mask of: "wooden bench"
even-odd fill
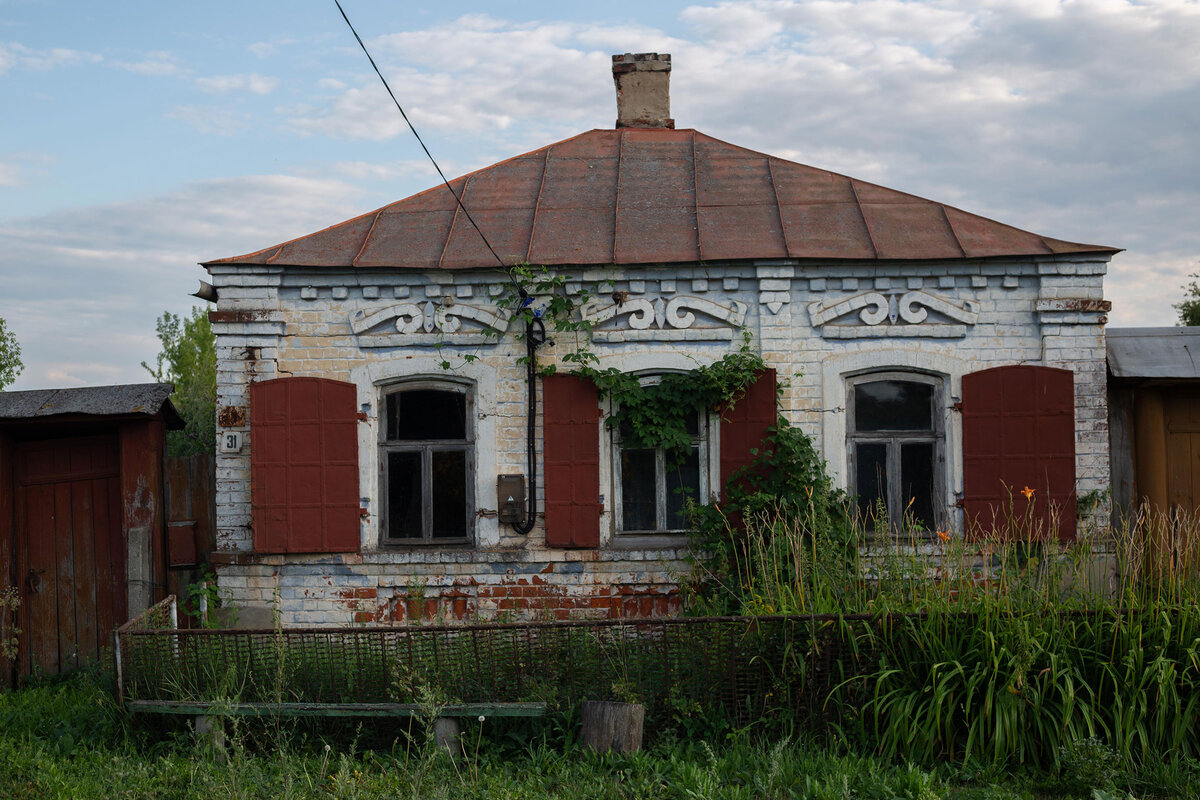
[[[137,712],[207,716],[231,715],[268,717],[275,716],[380,717],[407,717],[428,715],[432,712],[439,717],[533,717],[545,715],[547,705],[542,702],[485,703],[458,703],[435,707],[409,703],[363,703],[245,702],[130,700],[125,703],[131,712]]]

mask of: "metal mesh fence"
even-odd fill
[[[742,725],[783,716],[819,721],[830,687],[858,673],[870,658],[871,621],[864,617],[813,617],[706,618],[346,629],[186,630],[125,626],[117,634],[123,668],[122,693],[128,700],[320,703],[479,703],[541,701],[559,711],[585,700],[634,699],[645,704],[649,716],[692,708],[723,715],[731,724]]]

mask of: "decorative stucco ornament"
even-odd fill
[[[710,340],[728,340],[733,338],[734,331],[743,326],[748,308],[746,303],[734,300],[730,306],[724,306],[709,300],[692,296],[677,296],[667,300],[660,297],[653,300],[645,298],[626,299],[619,303],[590,302],[582,308],[582,319],[592,325],[592,340],[596,342]],[[614,323],[606,327],[599,327],[609,322]]]
[[[824,338],[875,338],[898,337],[960,338],[966,335],[967,328],[978,322],[979,304],[972,300],[953,300],[920,290],[899,293],[867,292],[822,302],[816,301],[807,305],[812,326],[820,331]],[[930,311],[938,314],[937,321],[930,320]],[[850,318],[835,324],[829,324],[842,318]],[[858,311],[856,323],[853,316]]]
[[[401,303],[370,313],[360,310],[352,314],[349,319],[351,329],[358,337],[359,347],[386,347],[443,342],[449,344],[485,344],[497,342],[500,337],[487,333],[489,329],[502,334],[507,330],[511,315],[507,310],[469,305],[455,302],[452,306],[428,301],[423,304]],[[464,331],[463,319],[478,323],[478,327]]]

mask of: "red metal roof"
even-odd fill
[[[691,129],[626,129],[590,131],[450,181],[497,254],[508,264],[523,262],[550,265],[626,265],[750,259],[891,260],[965,259],[1081,253],[1115,254],[1119,249],[1051,239],[918,197],[728,144]],[[467,269],[499,266],[444,186],[439,186],[318,232],[250,254],[211,261],[204,264],[272,264],[303,267],[391,267],[421,269]]]

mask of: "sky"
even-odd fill
[[[616,111],[610,55],[628,51],[672,54],[671,103],[676,124],[749,148],[905,191],[1055,238],[1125,248],[1111,262],[1105,295],[1114,303],[1109,325],[1173,325],[1183,286],[1200,261],[1200,0],[748,0],[741,2],[395,2],[343,0],[343,6],[444,171],[453,177],[593,128],[613,128]],[[437,177],[372,71],[332,0],[164,2],[0,0],[0,315],[20,341],[25,369],[12,390],[145,381],[159,347],[154,324],[163,311],[187,314],[203,271],[198,262],[250,252],[317,230],[436,185]]]

